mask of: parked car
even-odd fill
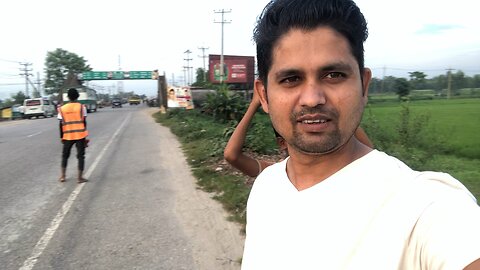
[[[24,118],[24,109],[23,105],[19,104],[16,104],[12,106],[12,119],[20,119]]]
[[[113,109],[114,108],[118,107],[120,108],[122,107],[122,103],[120,99],[113,99],[111,103]]]
[[[52,101],[49,97],[43,97],[41,98],[25,99],[24,102],[24,117],[27,118],[37,117],[37,118],[41,116],[45,118],[48,117],[52,117],[54,116],[56,111]]]

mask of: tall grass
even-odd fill
[[[425,136],[433,140],[438,140],[432,143],[432,147],[431,151],[440,151],[445,154],[449,154],[467,158],[480,158],[480,119],[480,99],[456,99],[452,100],[439,100],[410,102],[408,106],[412,116],[428,118],[428,122],[422,121],[418,121],[415,123],[424,125]],[[398,131],[397,129],[400,124],[400,120],[398,116],[402,113],[402,107],[397,103],[390,103],[388,104],[373,104],[368,107],[365,113],[364,122],[369,122],[373,117],[377,125],[381,127],[382,131],[368,130],[370,134],[379,132],[384,133],[378,136],[392,138],[398,137]],[[437,143],[440,139],[441,144]],[[439,147],[441,149],[433,149]]]
[[[376,148],[399,158],[414,169],[440,171],[449,173],[461,181],[476,197],[480,200],[480,147],[478,134],[480,130],[480,99],[476,100],[447,100],[417,101],[402,105],[398,102],[378,103],[367,106],[362,124]],[[181,142],[199,186],[206,191],[215,193],[215,198],[219,200],[229,212],[233,220],[245,225],[245,209],[250,187],[245,184],[245,176],[216,170],[217,164],[223,160],[223,150],[236,124],[236,120],[226,122],[196,110],[171,110],[166,114],[154,114],[157,121],[170,128]],[[266,114],[257,113],[248,132],[246,148],[257,153],[266,154],[276,153],[277,147],[269,118]]]

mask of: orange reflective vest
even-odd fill
[[[74,101],[73,103],[69,103],[64,105],[59,109],[59,113],[61,113],[62,119],[62,127],[63,135],[62,139],[67,140],[77,140],[88,137],[88,132],[86,129],[84,122],[85,117],[83,111],[83,105]]]

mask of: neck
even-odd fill
[[[287,175],[294,186],[300,191],[311,187],[321,182],[337,172],[352,162],[365,155],[371,151],[372,149],[359,142],[354,136],[348,143],[337,150],[331,153],[323,155],[317,155],[307,154],[296,151],[291,151],[289,148],[290,157],[287,163]]]

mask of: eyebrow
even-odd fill
[[[293,68],[290,68],[286,69],[280,70],[274,73],[274,78],[281,78],[290,77],[288,76],[303,74],[303,72],[299,69]]]
[[[353,70],[352,66],[344,62],[340,61],[341,62],[332,63],[327,65],[320,68],[319,67],[319,71],[325,72],[326,71],[340,70],[341,71],[353,71]]]
[[[353,70],[352,66],[344,62],[339,62],[331,63],[327,65],[320,67],[317,71],[322,73],[330,71],[336,71],[353,72]],[[305,73],[301,69],[295,68],[288,68],[286,69],[280,70],[274,73],[274,78],[283,78],[288,77],[294,75],[300,75]]]

